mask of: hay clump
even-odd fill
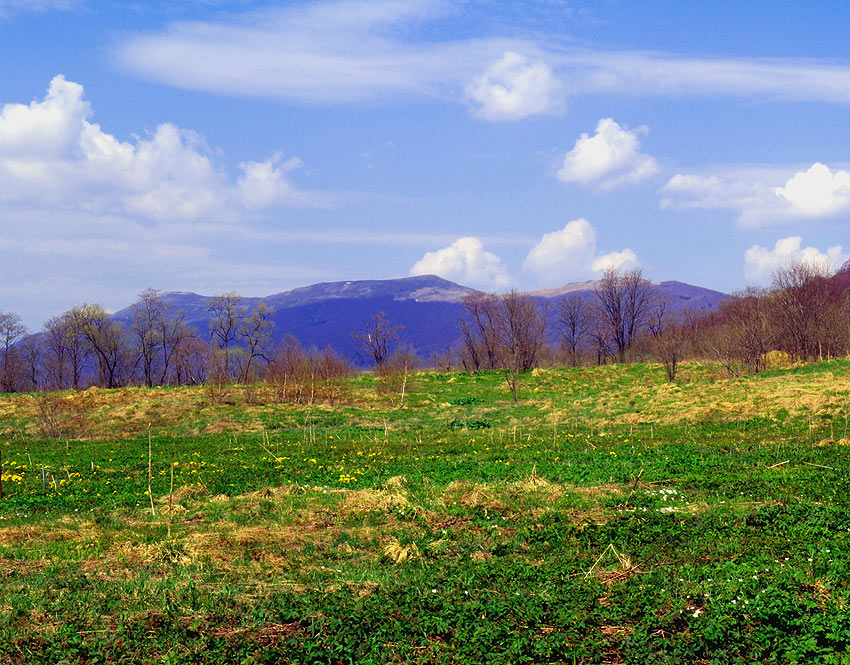
[[[149,558],[154,563],[177,565],[186,565],[191,563],[191,558],[182,542],[172,540],[169,540],[149,546]]]
[[[399,492],[403,492],[407,490],[408,484],[406,477],[402,475],[398,475],[387,479],[382,485],[382,488],[389,491]]]
[[[534,467],[530,475],[524,479],[514,482],[513,487],[520,491],[528,493],[535,492],[543,492],[555,494],[560,494],[560,488],[546,479],[538,475],[536,471],[536,467]]]
[[[410,560],[415,560],[421,558],[421,553],[415,542],[408,545],[403,545],[395,538],[391,538],[383,548],[383,555],[387,558],[391,560],[394,566]]]
[[[351,491],[346,497],[343,503],[342,512],[349,513],[388,512],[398,510],[405,510],[412,507],[408,498],[405,493],[380,491],[367,489]]]
[[[207,495],[208,491],[204,486],[192,485],[190,486],[182,486],[174,490],[172,497],[173,502],[179,502],[185,500]],[[157,503],[166,504],[169,502],[169,494],[165,494],[157,499]]]

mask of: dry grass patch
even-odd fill
[[[585,577],[593,577],[599,581],[602,585],[610,586],[616,583],[625,581],[637,574],[640,574],[646,571],[641,570],[635,565],[630,556],[620,552],[611,544],[609,544],[587,572]],[[602,568],[604,561],[612,559],[616,562],[615,568]]]
[[[80,527],[76,529],[50,527],[46,525],[41,527],[29,526],[16,526],[0,528],[0,543],[16,543],[35,542],[39,543],[50,542],[67,542],[83,540],[89,538],[94,530],[89,523],[80,523]]]
[[[405,493],[396,491],[374,490],[365,489],[346,492],[340,511],[342,516],[361,514],[372,512],[389,512],[408,509],[413,507]]]
[[[190,499],[195,499],[208,494],[207,489],[202,486],[195,485],[191,486],[182,486],[174,490],[173,495],[166,494],[156,499],[156,503],[163,504],[168,504],[170,499],[175,503]]]
[[[562,487],[538,475],[536,471],[536,467],[534,467],[530,475],[525,478],[511,484],[511,487],[524,493],[533,493],[537,492],[550,495],[554,498],[561,496],[562,492]]]
[[[584,498],[590,500],[595,500],[606,499],[610,497],[619,495],[623,493],[620,487],[612,484],[592,486],[569,486],[570,491],[578,494]]]
[[[393,564],[397,565],[407,561],[421,559],[421,553],[417,545],[413,543],[406,545],[402,545],[398,539],[391,537],[384,546],[382,550],[384,556],[390,560]]]
[[[0,579],[9,578],[25,575],[30,575],[42,573],[47,569],[50,563],[47,559],[11,559],[0,556]]]

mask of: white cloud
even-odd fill
[[[828,167],[820,163],[815,163],[806,171],[795,174],[784,186],[775,189],[776,195],[785,199],[790,203],[795,213],[803,217],[815,218],[833,215],[850,210],[850,175],[847,171],[839,170],[833,174]]]
[[[466,87],[466,96],[473,103],[475,116],[492,121],[514,120],[534,115],[559,113],[564,110],[564,96],[562,84],[553,74],[551,69],[543,62],[531,62],[524,56],[518,53],[508,51],[480,77]]]
[[[827,60],[780,58],[738,58],[682,57],[674,54],[633,51],[605,52],[587,49],[564,52],[558,63],[574,71],[575,76],[568,78],[574,84],[569,90],[638,95],[705,96],[735,96],[766,101],[822,101],[845,104],[850,103],[850,67]]]
[[[243,176],[239,179],[237,186],[242,201],[246,208],[251,209],[264,208],[273,205],[287,202],[297,196],[294,187],[285,174],[304,165],[298,157],[283,161],[282,155],[278,154],[269,159],[262,162],[244,162],[239,165],[243,172]]]
[[[556,176],[565,183],[576,182],[586,185],[596,184],[601,188],[608,188],[624,183],[641,181],[656,173],[660,169],[654,157],[639,152],[640,144],[639,135],[647,133],[647,127],[639,127],[631,132],[610,118],[599,119],[596,129],[596,134],[592,137],[585,133],[577,140],[573,149],[566,154],[561,168]]]
[[[206,22],[202,21],[172,23],[161,32],[127,36],[115,51],[119,64],[137,75],[177,87],[235,95],[257,96],[311,102],[348,102],[390,95],[422,95],[461,101],[468,84],[507,52],[520,53],[536,64],[518,68],[519,76],[509,75],[501,93],[485,83],[481,90],[482,117],[488,118],[486,109],[499,109],[495,116],[501,119],[527,115],[511,109],[552,109],[546,104],[563,100],[562,91],[570,95],[609,93],[642,96],[736,96],[761,101],[822,101],[850,104],[850,66],[811,59],[681,57],[675,54],[571,48],[541,27],[538,38],[495,38],[485,35],[456,40],[416,39],[418,26],[463,12],[465,4],[439,0],[320,0],[250,12]],[[555,96],[551,86],[556,79],[564,83]],[[530,20],[543,21],[530,11]]]
[[[626,249],[609,253],[596,258],[591,265],[592,270],[598,272],[603,272],[609,269],[620,270],[626,270],[638,267],[639,263],[638,258],[634,251],[627,247]]]
[[[601,256],[597,255],[595,230],[586,219],[581,218],[568,222],[562,230],[544,234],[541,239],[531,250],[525,260],[523,267],[535,273],[549,285],[584,279],[602,272],[608,268],[631,268],[638,264],[637,255],[629,248]]]
[[[312,102],[350,102],[393,94],[460,97],[461,87],[502,54],[523,44],[520,40],[500,39],[415,43],[403,38],[416,23],[443,16],[450,11],[448,3],[436,0],[327,0],[259,10],[216,22],[191,21],[171,24],[163,33],[134,36],[118,46],[116,56],[120,65],[133,73],[177,87],[239,95],[256,96]]]
[[[286,174],[301,163],[296,158],[283,162],[279,155],[263,162],[247,162],[240,165],[244,175],[234,183],[214,161],[200,136],[169,123],[160,124],[150,136],[124,143],[89,121],[92,111],[90,104],[83,99],[84,87],[57,75],[51,82],[45,98],[28,104],[7,104],[0,109],[0,202],[41,208],[78,209],[100,214],[111,212],[159,221],[192,220],[209,217],[231,221],[243,212],[271,206],[305,204],[309,198],[298,192]]]
[[[806,262],[830,271],[834,271],[844,263],[850,256],[844,253],[841,245],[830,247],[824,252],[810,246],[803,248],[801,236],[790,236],[776,241],[773,250],[753,244],[745,253],[745,274],[748,279],[762,283],[766,281],[776,269],[780,268],[792,262]]]
[[[737,211],[741,225],[755,227],[775,225],[797,220],[812,220],[850,213],[850,173],[843,170],[831,171],[825,164],[815,163],[805,171],[786,167],[728,167],[711,174],[675,174],[662,189],[661,208],[696,209],[727,209]]]
[[[499,256],[484,250],[483,245],[479,239],[474,237],[461,237],[449,246],[433,252],[428,252],[410,268],[410,276],[432,274],[457,282],[489,289],[504,289],[512,284]]]

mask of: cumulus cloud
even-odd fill
[[[775,194],[789,202],[794,212],[803,217],[812,218],[830,216],[843,212],[847,212],[850,207],[850,175],[847,171],[839,170],[833,174],[827,166],[819,162],[814,164],[806,172],[799,172],[787,181],[784,187],[776,187]]]
[[[518,53],[508,51],[482,75],[466,87],[466,95],[473,105],[475,116],[493,121],[515,120],[528,116],[544,114],[553,114],[563,111],[565,104],[562,84],[544,62],[531,62],[524,56]]]
[[[242,162],[239,166],[244,175],[237,181],[237,188],[243,204],[247,209],[258,209],[284,203],[296,197],[296,190],[285,174],[303,166],[303,162],[297,157],[283,161],[283,155],[279,153],[271,158],[262,162]]]
[[[601,256],[597,255],[596,233],[593,227],[586,219],[580,218],[567,223],[563,229],[545,234],[527,255],[523,267],[535,273],[549,284],[568,282],[595,276],[609,268],[631,268],[638,265],[637,255],[630,249],[609,253]]]
[[[659,169],[657,162],[653,157],[640,152],[640,141],[639,136],[648,132],[647,127],[640,127],[631,131],[620,125],[611,118],[603,118],[597,123],[596,132],[592,137],[584,132],[576,142],[574,148],[565,155],[561,169],[557,173],[557,177],[565,183],[577,182],[586,185],[596,185],[604,189],[621,184],[641,181],[655,174]]]
[[[776,241],[773,250],[755,244],[745,252],[745,273],[747,278],[754,281],[764,283],[775,270],[793,262],[806,262],[829,271],[834,271],[844,263],[850,256],[844,253],[841,245],[831,246],[824,253],[813,246],[802,248],[802,238],[798,236],[790,236]]]
[[[711,174],[675,174],[662,188],[661,208],[686,209],[727,209],[737,211],[742,226],[767,226],[797,220],[812,220],[850,213],[850,173],[843,170],[832,170],[824,164],[816,163],[806,170],[796,170],[785,167],[730,167]],[[785,186],[777,185],[784,181]]]
[[[59,75],[51,81],[44,99],[28,105],[9,103],[0,108],[0,202],[41,207],[75,208],[98,214],[110,212],[159,221],[172,220],[193,220],[208,217],[224,220],[233,218],[242,212],[276,205],[301,204],[305,199],[288,178],[287,173],[301,164],[297,159],[284,160],[279,155],[262,162],[246,162],[240,165],[243,175],[235,182],[214,162],[200,135],[168,123],[160,124],[151,135],[128,142],[121,141],[91,121],[92,107],[84,98],[84,87]]]
[[[504,267],[500,257],[485,250],[481,241],[474,237],[461,237],[449,246],[433,252],[428,252],[410,268],[410,276],[429,274],[437,275],[446,279],[487,289],[504,289],[511,285],[511,280]]]
[[[610,269],[617,270],[626,270],[638,267],[639,263],[638,258],[634,251],[627,247],[626,249],[609,253],[596,258],[591,265],[592,270],[596,272],[603,272]]]

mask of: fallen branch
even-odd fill
[[[819,468],[831,470],[838,470],[834,467],[828,466],[811,463],[807,462],[803,462],[803,464]]]
[[[774,464],[766,467],[766,469],[771,469],[776,468],[783,465],[787,464],[791,461],[789,460],[785,460],[785,461]]]

